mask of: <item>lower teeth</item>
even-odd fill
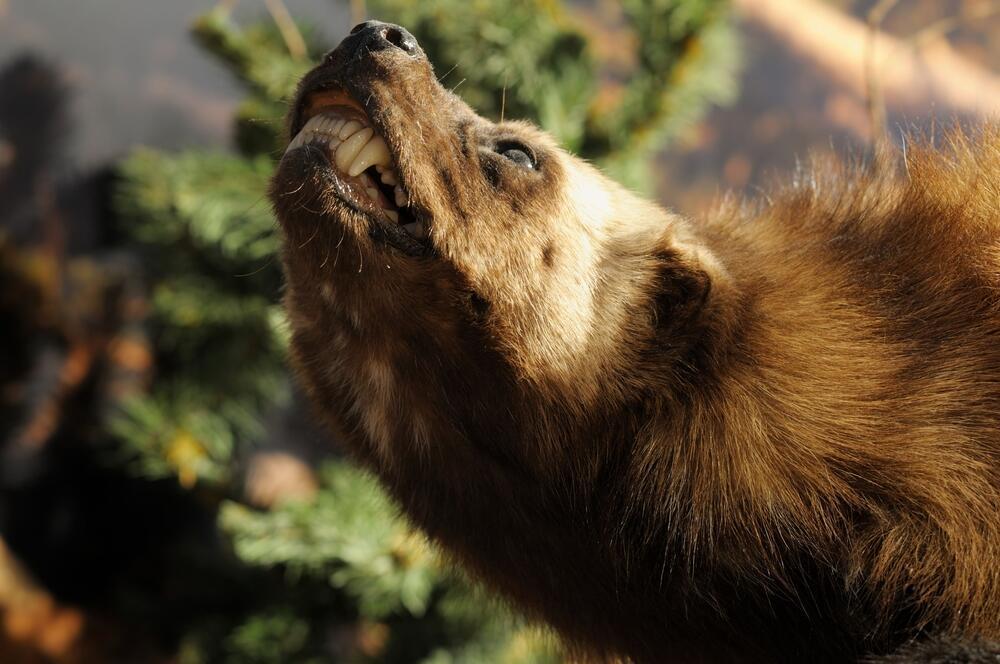
[[[426,237],[426,233],[422,223],[420,222],[412,222],[404,225],[402,227],[406,232],[415,237],[422,239]]]

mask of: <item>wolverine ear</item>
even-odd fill
[[[685,252],[672,248],[662,249],[654,255],[657,263],[652,311],[654,325],[658,330],[668,333],[675,333],[696,323],[705,307],[713,287],[713,278],[710,272],[710,268],[697,252]]]

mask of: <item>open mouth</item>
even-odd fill
[[[315,92],[306,98],[302,118],[304,124],[288,145],[286,153],[299,148],[310,146],[321,149],[326,155],[337,194],[349,206],[382,222],[391,239],[402,231],[407,238],[420,241],[427,240],[428,231],[423,222],[416,220],[410,207],[409,197],[393,164],[392,155],[386,142],[377,132],[359,104],[344,91],[338,89]]]

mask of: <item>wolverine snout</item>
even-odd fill
[[[413,36],[402,27],[378,21],[368,21],[358,25],[301,83],[290,119],[290,141],[287,147],[286,191],[301,190],[301,180],[311,172],[323,174],[321,188],[331,193],[352,211],[363,215],[370,222],[369,233],[373,239],[384,241],[411,257],[428,254],[429,227],[426,220],[417,217],[410,206],[410,194],[397,158],[401,143],[408,139],[398,120],[392,120],[386,108],[399,103],[394,95],[374,92],[380,88],[399,89],[389,81],[411,69],[430,66]]]

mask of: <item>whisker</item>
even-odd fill
[[[275,256],[271,253],[266,259],[263,265],[256,269],[250,272],[242,274],[234,274],[233,277],[236,278],[246,278],[254,276],[261,273],[271,265],[274,261]]]
[[[299,245],[298,249],[302,249],[310,243],[315,238],[318,233],[321,225],[317,222],[314,232],[306,241]]]
[[[504,122],[505,108],[505,102],[508,72],[505,71],[504,76],[504,81],[502,89],[501,105],[500,114],[500,122],[503,123]]]
[[[303,179],[303,182],[294,190],[281,194],[282,197],[292,195],[297,193],[303,189],[306,183]]]
[[[459,62],[456,62],[447,72],[438,78],[438,81],[441,82],[451,73],[459,66]]]
[[[336,250],[335,260],[332,268],[335,268],[339,260],[339,256],[342,243],[346,235],[346,229],[342,231],[342,235],[340,239],[336,245]],[[327,256],[328,259],[329,252]],[[325,266],[325,259],[324,264]]]

